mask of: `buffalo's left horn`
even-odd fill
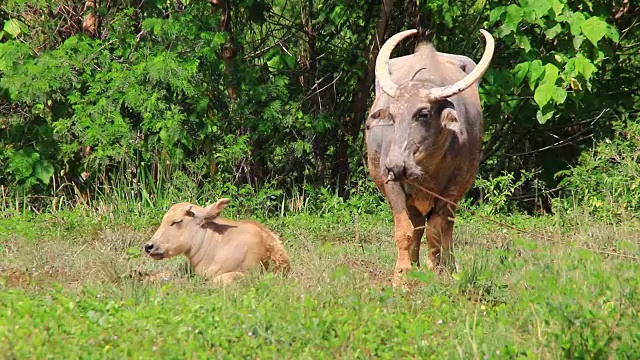
[[[495,44],[494,39],[491,34],[483,29],[479,29],[486,41],[486,46],[482,58],[474,70],[462,79],[451,85],[425,90],[433,100],[440,100],[448,98],[461,92],[468,88],[483,76],[490,64],[494,52]]]
[[[399,86],[393,82],[390,74],[388,65],[391,54],[396,45],[405,38],[418,32],[416,29],[411,29],[400,32],[394,35],[387,40],[380,49],[379,53],[376,59],[375,75],[383,91],[387,93],[389,96],[394,97]]]

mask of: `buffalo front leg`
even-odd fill
[[[411,269],[411,254],[410,254],[413,243],[413,225],[406,210],[393,213],[395,230],[394,237],[397,247],[397,259],[395,267],[393,282],[393,286],[401,285],[402,281],[402,275]]]
[[[427,259],[427,265],[430,270],[436,270],[439,266],[450,267],[455,267],[455,259],[452,252],[453,240],[453,215],[449,210],[435,212],[428,221],[427,236],[429,251]]]

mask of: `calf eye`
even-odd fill
[[[183,221],[182,219],[176,219],[178,220],[173,220],[171,224],[171,226],[172,226]]]

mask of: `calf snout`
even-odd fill
[[[147,254],[150,254],[152,251],[154,247],[154,244],[149,242],[150,243],[147,243],[143,246],[144,250]]]

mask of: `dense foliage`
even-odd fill
[[[596,141],[611,137],[614,124],[638,121],[640,64],[639,8],[634,2],[601,0],[522,0],[518,1],[448,0],[406,2],[386,0],[371,4],[367,1],[318,0],[301,2],[277,0],[144,1],[80,0],[48,1],[5,0],[0,7],[0,181],[2,196],[29,194],[33,205],[47,205],[33,196],[73,194],[104,188],[114,183],[151,184],[150,192],[187,183],[194,187],[213,186],[229,193],[269,188],[275,197],[321,187],[345,197],[371,188],[364,164],[363,123],[372,98],[373,66],[380,42],[399,30],[416,27],[426,30],[439,51],[463,54],[478,60],[484,45],[478,30],[486,28],[496,37],[497,47],[490,70],[482,80],[481,93],[485,116],[485,139],[479,183],[470,194],[473,199],[491,196],[504,177],[521,179],[510,193],[531,211],[555,196],[561,176]],[[398,54],[412,50],[417,40],[406,41]],[[628,137],[627,144],[638,144],[638,138]]]

